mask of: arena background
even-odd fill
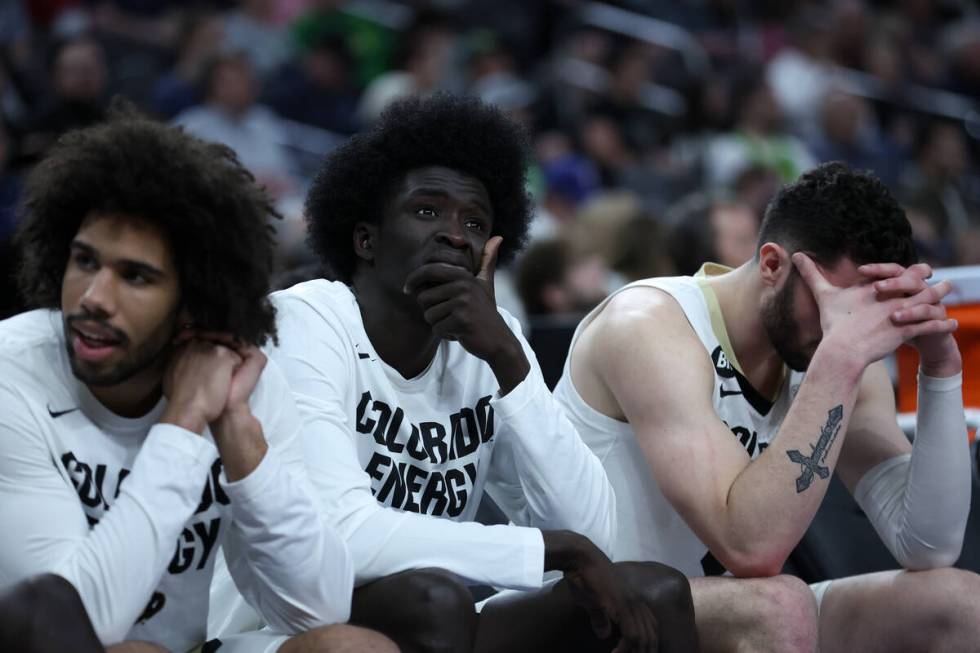
[[[0,318],[23,310],[9,277],[17,264],[10,246],[22,178],[64,131],[103,120],[111,97],[124,96],[151,115],[232,147],[274,196],[286,220],[277,225],[279,286],[321,274],[305,244],[301,200],[321,157],[352,133],[371,123],[392,98],[441,90],[475,94],[505,110],[528,128],[534,149],[528,187],[538,207],[528,250],[497,278],[499,302],[520,317],[551,383],[558,377],[572,329],[582,313],[624,282],[649,276],[694,272],[705,259],[736,265],[752,256],[760,216],[776,188],[820,161],[839,160],[875,172],[901,201],[913,226],[920,257],[956,281],[951,310],[961,319],[968,407],[980,410],[980,267],[980,246],[980,8],[970,0],[815,1],[711,0],[588,2],[573,0],[241,0],[0,0]],[[897,566],[839,481],[835,480],[816,520],[787,566],[808,581]],[[960,566],[980,572],[980,477],[975,474],[973,510]],[[913,411],[915,361],[901,353],[892,367],[902,410]],[[496,519],[492,505],[486,505],[484,519]],[[913,436],[914,420],[902,423]]]

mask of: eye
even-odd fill
[[[468,228],[483,232],[485,228],[483,222],[478,219],[472,218],[466,220],[464,224]]]
[[[149,284],[151,282],[144,274],[137,270],[124,270],[120,276],[128,283],[135,286],[141,286]]]
[[[93,270],[97,268],[97,263],[95,258],[89,253],[82,251],[76,251],[72,257],[72,261],[77,268],[84,270]]]
[[[420,206],[415,209],[415,214],[424,217],[437,217],[438,213],[436,209],[432,206],[424,205],[425,206]]]

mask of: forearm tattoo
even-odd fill
[[[801,493],[811,485],[815,474],[822,479],[827,479],[830,474],[829,469],[823,465],[833,443],[836,439],[841,427],[843,415],[843,405],[837,405],[828,412],[828,418],[826,423],[821,429],[820,436],[816,444],[811,446],[812,452],[810,456],[806,456],[798,450],[787,450],[788,458],[794,463],[801,465],[801,476],[796,479],[796,485],[797,493]]]

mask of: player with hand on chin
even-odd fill
[[[517,321],[494,303],[493,276],[497,262],[509,262],[524,242],[532,208],[525,191],[526,144],[520,130],[495,109],[474,100],[443,95],[394,103],[374,129],[356,136],[332,153],[316,178],[306,204],[312,246],[339,281],[313,280],[272,295],[279,317],[280,342],[266,351],[281,367],[311,428],[307,444],[311,477],[323,508],[340,527],[355,561],[356,577],[351,622],[384,632],[405,651],[696,651],[697,646],[687,582],[678,572],[658,564],[612,564],[606,555],[614,528],[615,498],[598,459],[588,450],[553,399]],[[473,521],[485,491],[514,523],[488,526]],[[478,613],[467,584],[481,584],[516,590],[490,600]],[[565,571],[562,581],[542,584],[547,570]]]

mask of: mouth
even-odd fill
[[[125,337],[116,330],[104,325],[92,322],[77,322],[73,324],[70,320],[69,325],[71,336],[72,349],[77,357],[85,361],[94,363],[101,362],[121,348],[125,342]]]
[[[435,252],[424,260],[424,263],[442,263],[463,268],[470,272],[474,272],[472,259],[461,252],[453,250],[447,250],[443,249]]]

